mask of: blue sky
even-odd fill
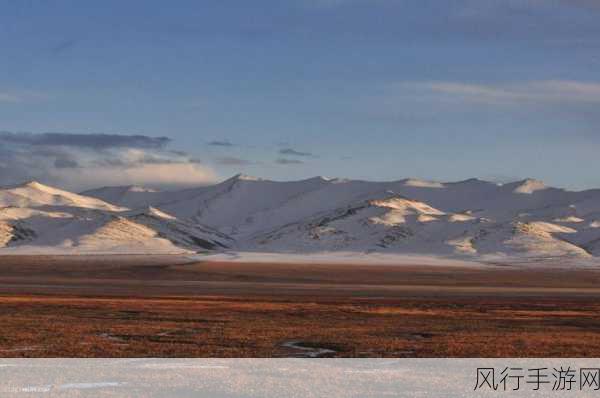
[[[285,181],[317,175],[382,180],[412,177],[449,181],[475,177],[500,181],[534,177],[553,185],[574,189],[600,187],[596,157],[600,142],[600,3],[594,0],[461,0],[445,1],[418,0],[154,1],[3,1],[0,7],[0,183],[7,184],[33,178],[75,189],[107,184],[194,185],[222,179],[239,172]],[[167,137],[158,145],[149,137]],[[115,136],[125,136],[115,144]]]

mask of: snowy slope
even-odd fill
[[[115,213],[86,209],[64,208],[38,210],[26,208],[5,208],[0,210],[0,247],[29,249],[34,248],[53,248],[73,252],[85,253],[92,252],[139,253],[179,253],[191,251],[221,249],[231,244],[231,239],[217,232],[195,225],[190,225],[162,214],[156,215],[149,211],[142,211]]]
[[[585,249],[567,241],[563,236],[578,233],[574,229],[544,222],[499,222],[476,216],[469,212],[459,213],[445,213],[424,203],[396,197],[367,201],[338,209],[305,222],[294,223],[264,234],[254,236],[254,244],[247,247],[260,251],[283,251],[318,252],[330,250],[442,255],[447,256],[464,256],[501,255],[534,257],[565,256],[590,257]]]
[[[0,207],[6,207],[10,206],[21,207],[36,207],[45,205],[56,206],[69,206],[81,208],[100,209],[102,210],[115,211],[123,210],[123,208],[108,203],[102,200],[92,197],[84,196],[44,185],[34,181],[22,185],[5,188],[0,188]]]
[[[400,195],[426,204],[443,212],[456,214],[471,213],[472,217],[489,219],[501,223],[541,221],[562,223],[579,218],[583,224],[600,220],[600,190],[574,192],[547,187],[542,182],[530,179],[503,185],[474,179],[451,183],[442,183],[410,179],[391,182],[378,182],[317,178],[293,182],[277,182],[242,176],[236,176],[217,185],[190,190],[144,194],[139,192],[137,201],[166,211],[181,219],[188,219],[208,225],[243,241],[247,238],[349,206],[361,201],[376,200],[391,195]],[[125,205],[128,201],[114,201],[118,205]]]
[[[180,220],[170,215],[152,207],[144,209],[131,211],[127,215],[127,219],[151,229],[156,232],[157,236],[168,240],[177,246],[192,250],[199,248],[210,249],[224,249],[234,244],[233,239],[226,235],[195,223]]]
[[[232,240],[225,235],[200,225],[192,225],[155,209],[144,209],[131,211],[123,207],[109,204],[101,200],[60,190],[37,183],[28,183],[21,186],[0,190],[0,247],[12,252],[18,249],[22,252],[59,251],[83,253],[104,253],[108,252],[129,253],[169,253],[219,249],[227,247],[232,244]]]
[[[577,192],[548,187],[539,181],[529,179],[502,185],[476,179],[447,183],[410,179],[388,182],[375,182],[317,177],[301,181],[279,182],[238,175],[215,185],[176,191],[159,191],[137,187],[105,187],[78,195],[33,183],[0,191],[0,205],[11,206],[0,211],[0,245],[19,246],[69,247],[88,250],[98,247],[114,250],[189,250],[229,248],[264,252],[309,253],[336,251],[394,253],[479,258],[483,256],[509,256],[542,258],[563,256],[585,258],[600,257],[600,189]]]

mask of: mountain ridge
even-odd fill
[[[163,239],[161,245],[186,251],[235,249],[252,251],[310,253],[333,251],[378,252],[480,258],[485,256],[532,257],[571,257],[586,258],[600,256],[600,190],[571,191],[547,186],[539,180],[528,179],[502,184],[475,179],[452,182],[427,181],[413,178],[384,182],[316,177],[295,181],[281,182],[238,174],[217,184],[180,190],[162,191],[135,186],[106,187],[75,194],[35,182],[0,190],[0,229],[0,246],[11,247],[36,244],[46,232],[39,225],[90,218],[99,223],[84,238],[65,238],[72,246],[81,241],[119,246],[118,239],[123,239],[121,250],[127,251],[127,231],[136,231],[148,241],[136,240],[138,247],[152,246],[151,241]],[[23,231],[35,236],[22,239]]]

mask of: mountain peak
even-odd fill
[[[0,190],[0,207],[10,206],[23,207],[54,206],[64,206],[85,208],[98,209],[113,211],[122,211],[124,208],[109,203],[97,198],[78,194],[43,184],[37,181],[33,180],[21,184],[5,188]]]
[[[334,178],[330,178],[322,176],[314,176],[316,177],[312,177],[305,180],[303,181],[311,182],[309,181],[322,182],[330,182],[335,180]]]
[[[490,184],[492,184],[488,182],[477,178],[470,178],[465,180],[449,183],[446,184],[465,185],[473,185]]]
[[[22,184],[25,186],[40,186],[44,185],[35,180],[31,180],[24,183]]]
[[[12,187],[15,188],[22,187],[20,188],[27,187],[34,187],[44,185],[39,182],[35,180],[30,180],[22,183],[13,185]]]
[[[537,191],[543,190],[547,188],[543,182],[539,180],[529,178],[524,180],[513,183],[516,186],[513,191],[514,193],[527,194],[531,194]]]
[[[18,189],[19,188],[26,188],[35,189],[35,190],[48,192],[49,191],[59,191],[59,189],[43,184],[35,180],[32,180],[16,186],[12,188],[14,188]]]
[[[264,179],[257,177],[252,176],[240,173],[230,178],[230,180],[235,181],[263,181]]]
[[[40,192],[51,193],[67,193],[67,191],[44,184],[36,180],[31,180],[22,183],[0,187],[0,190],[14,191],[31,190]]]

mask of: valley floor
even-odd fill
[[[361,265],[230,262],[192,260],[182,256],[1,256],[0,261],[0,351],[1,357],[144,357],[311,357],[326,356],[361,357],[598,357],[600,351],[600,269],[525,267],[484,265],[477,267],[409,264],[397,265]]]

